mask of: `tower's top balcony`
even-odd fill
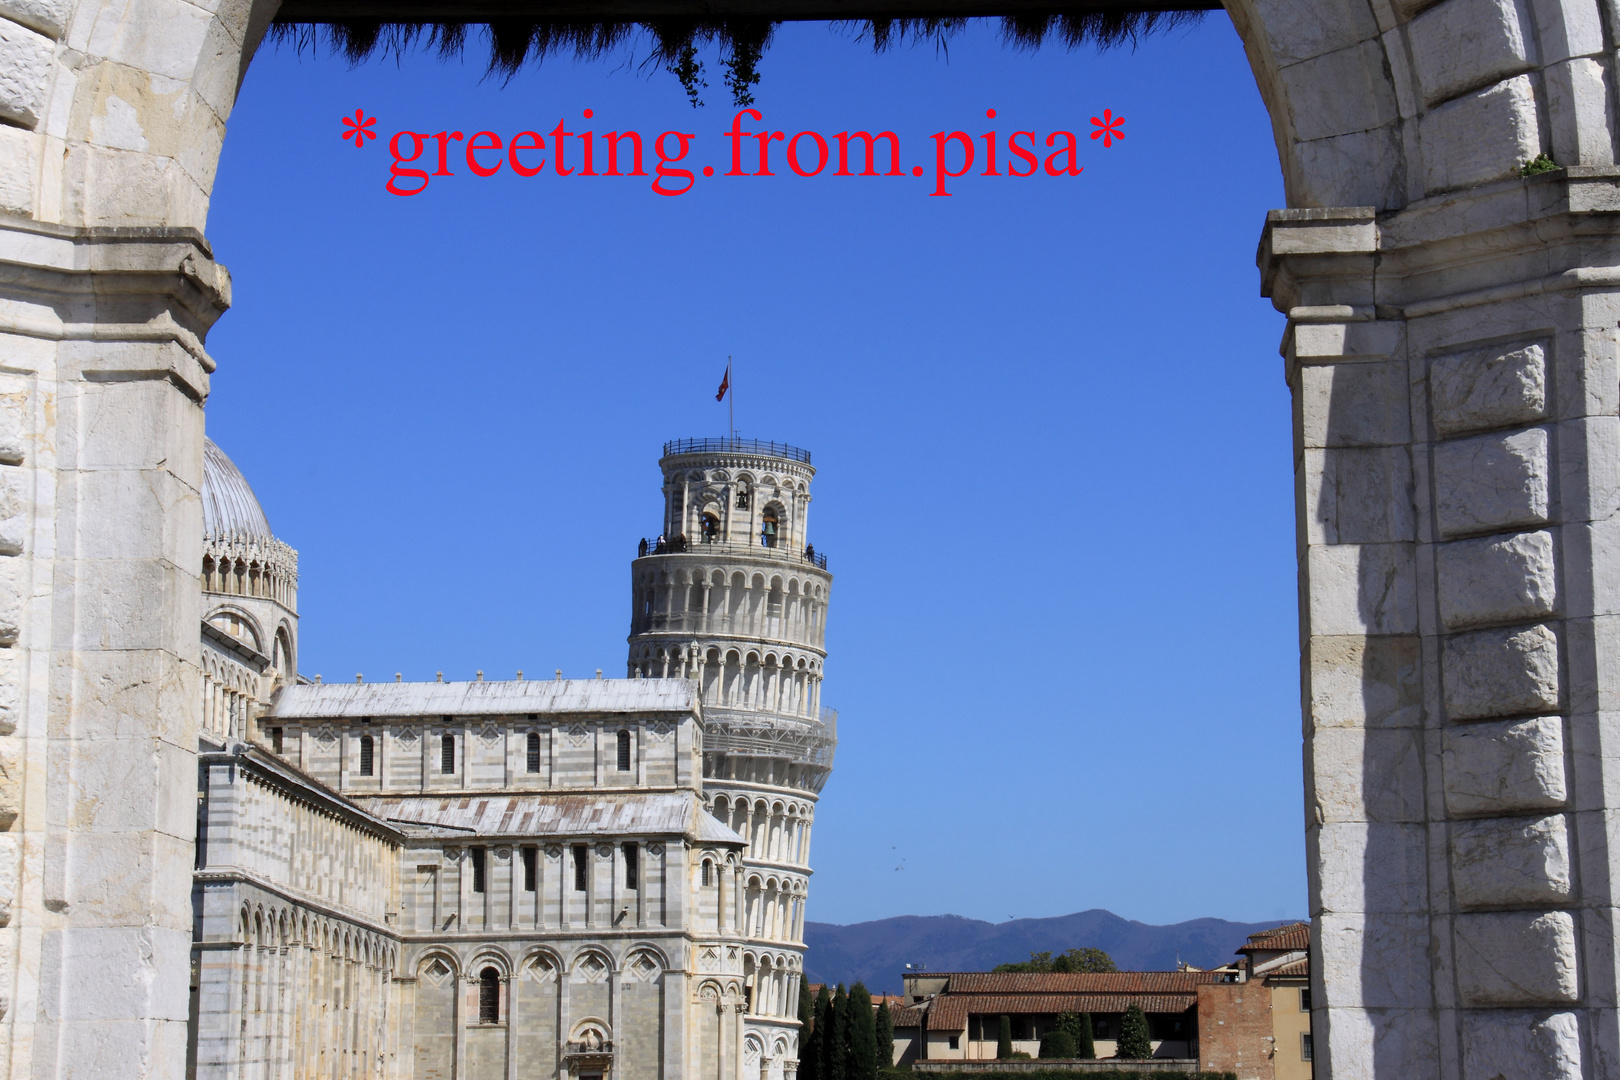
[[[722,454],[731,453],[762,457],[772,457],[807,465],[811,465],[811,453],[807,450],[784,443],[732,437],[671,440],[663,445],[663,458],[697,454]]]

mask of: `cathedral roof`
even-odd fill
[[[202,496],[205,537],[229,538],[273,540],[267,518],[250,485],[235,464],[211,439],[205,439]]]
[[[277,719],[394,718],[496,716],[540,714],[663,712],[691,713],[699,704],[696,683],[680,679],[579,679],[574,680],[321,684],[288,685],[279,692],[270,715]]]
[[[607,836],[627,834],[693,836],[697,841],[742,846],[748,842],[707,813],[697,798],[689,792],[655,793],[587,793],[437,797],[431,796],[353,797],[355,802],[376,817],[400,825],[453,830],[482,837]]]

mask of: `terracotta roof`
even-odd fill
[[[1188,971],[1147,971],[1143,972],[1078,973],[951,973],[941,976],[948,979],[945,995],[968,994],[1107,994],[1170,993],[1195,994],[1197,985],[1221,981],[1219,976],[1208,972]]]
[[[1115,993],[1045,994],[1018,995],[1006,994],[979,995],[946,993],[934,999],[927,1011],[928,1030],[957,1032],[966,1029],[969,1015],[1031,1014],[1052,1015],[1063,1012],[1122,1013],[1134,1002],[1146,1013],[1182,1013],[1197,1005],[1197,993]]]
[[[1310,942],[1310,925],[1306,923],[1294,923],[1248,936],[1248,941],[1234,951],[1241,953],[1257,951],[1301,951],[1308,950]]]
[[[1265,977],[1305,977],[1309,975],[1309,960],[1302,958],[1260,973]]]
[[[896,1029],[905,1028],[915,1028],[919,1026],[923,1010],[919,1007],[906,1007],[896,1008],[891,1005],[891,1017],[893,1025]]]

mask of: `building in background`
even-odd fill
[[[834,727],[819,705],[828,574],[805,540],[810,455],[793,447],[726,440],[665,447],[666,513],[726,506],[703,549],[677,554],[671,541],[636,558],[630,679],[447,682],[314,684],[297,675],[296,553],[275,537],[245,478],[212,442],[206,449],[203,636],[205,662],[188,1076],[408,1080],[793,1080],[797,1059],[797,1002],[812,809],[833,762]]]
[[[1224,1020],[1213,1030],[1206,1024],[1199,1054],[1202,1069],[1236,1072],[1241,1080],[1312,1080],[1314,1050],[1311,1026],[1310,924],[1295,923],[1254,934],[1236,951],[1244,957],[1234,967],[1240,974],[1239,981],[1200,988],[1200,1012]]]
[[[1055,973],[905,973],[905,1006],[894,1011],[894,1061],[925,1071],[947,1071],[966,1062],[987,1062],[996,1059],[1001,1016],[1009,1018],[1013,1051],[1038,1056],[1041,1035],[1056,1028],[1058,1016],[1066,1012],[1091,1014],[1098,1059],[1114,1055],[1122,1016],[1133,1003],[1146,1013],[1154,1058],[1177,1060],[1190,1070],[1233,1072],[1241,1080],[1312,1080],[1309,924],[1297,923],[1254,934],[1237,951],[1244,959],[1209,971],[1186,967],[1174,972]]]

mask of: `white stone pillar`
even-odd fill
[[[1620,322],[1620,246],[1609,218],[1582,210],[1609,206],[1613,179],[1571,175],[1531,183],[1510,207],[1484,194],[1452,195],[1456,220],[1483,231],[1476,247],[1431,241],[1423,216],[1376,218],[1370,209],[1274,211],[1261,248],[1267,293],[1291,317],[1283,346],[1293,398],[1301,573],[1308,858],[1317,963],[1313,968],[1317,1067],[1336,1076],[1487,1077],[1511,1060],[1515,1075],[1562,1078],[1601,1073],[1619,1059],[1612,834],[1620,722],[1610,698],[1620,681],[1620,372],[1615,328]]]

